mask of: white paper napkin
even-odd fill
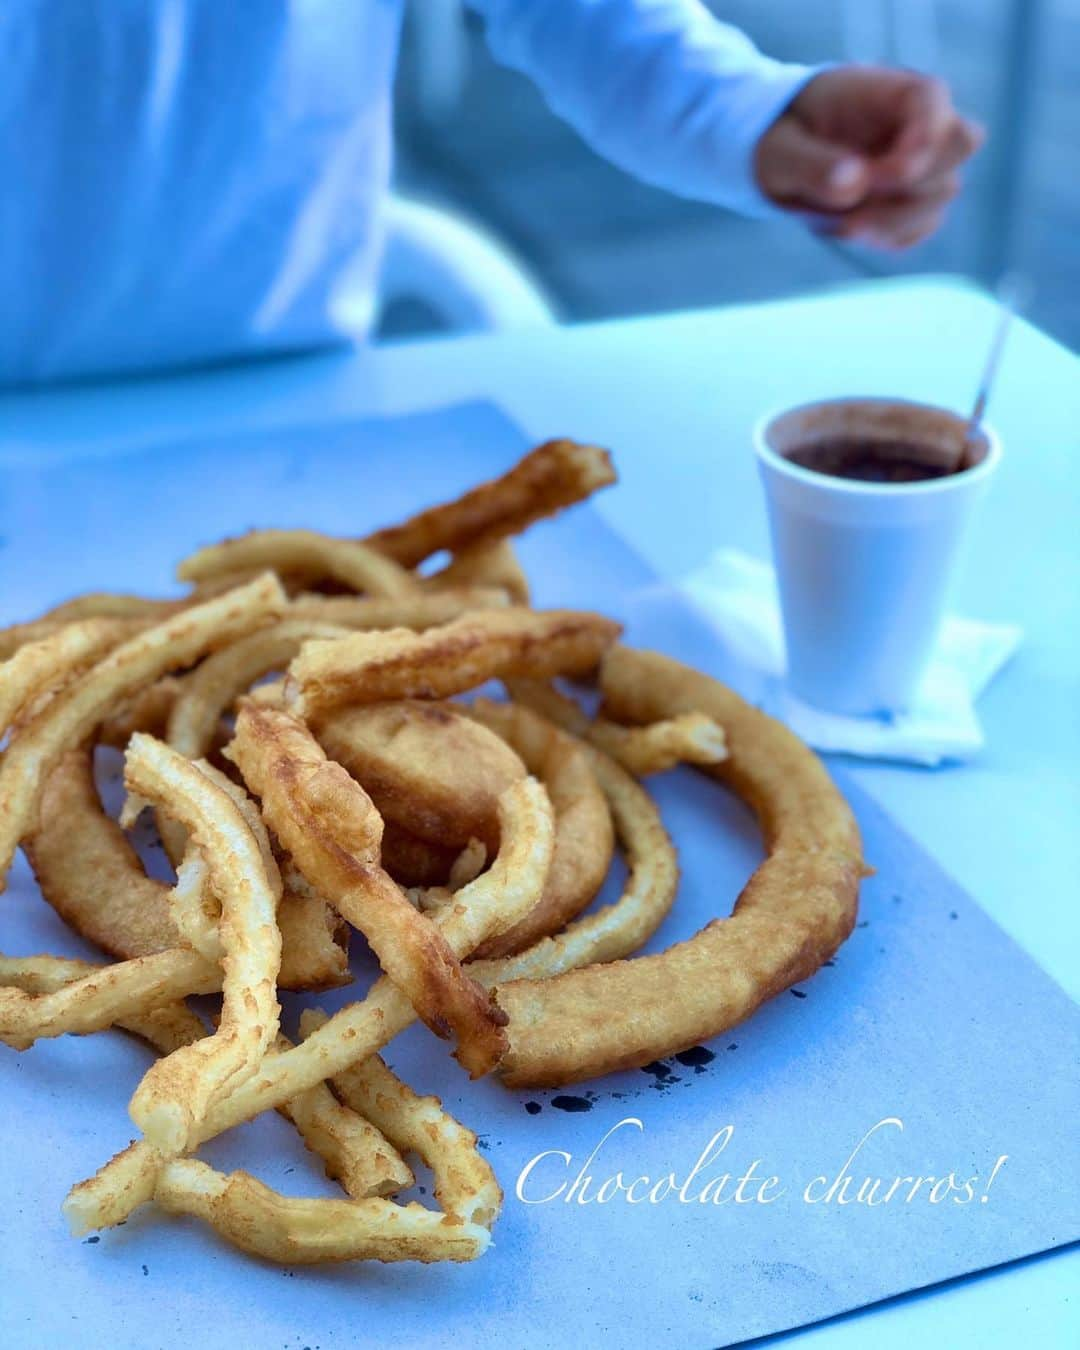
[[[817,749],[929,765],[970,758],[985,742],[974,708],[975,700],[1020,644],[1023,631],[1014,625],[995,625],[958,617],[948,617],[912,708],[902,715],[859,718],[824,712],[797,699],[784,685],[784,645],[774,572],[768,564],[735,550],[720,550],[701,567],[675,584],[703,613],[733,656],[763,677],[763,705]]]

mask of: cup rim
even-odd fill
[[[771,411],[758,419],[753,427],[753,444],[756,457],[775,471],[807,486],[838,495],[887,498],[919,496],[960,491],[981,481],[995,470],[1002,457],[1001,441],[993,425],[983,421],[979,429],[986,440],[987,449],[982,461],[971,469],[932,479],[903,483],[881,483],[826,475],[796,464],[769,445],[766,435],[775,422],[788,415],[824,407],[869,404],[918,408],[958,418],[954,410],[919,400],[899,397],[855,396],[817,399]]]

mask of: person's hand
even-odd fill
[[[766,196],[783,206],[809,216],[814,227],[835,237],[863,241],[889,250],[910,247],[935,232],[960,187],[958,169],[979,147],[985,137],[981,128],[955,111],[948,88],[939,80],[901,69],[853,65],[826,71],[812,79],[758,141],[753,162],[758,185]]]

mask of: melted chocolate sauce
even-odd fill
[[[820,440],[788,452],[785,457],[799,466],[824,475],[876,483],[899,484],[931,480],[951,475],[955,470],[940,463],[931,451],[917,443],[898,440],[867,441],[851,437],[838,436]]]

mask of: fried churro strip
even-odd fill
[[[51,637],[67,626],[67,621],[44,618],[10,625],[0,629],[0,661],[7,661],[26,645]]]
[[[319,1083],[279,1106],[277,1111],[295,1125],[307,1147],[323,1161],[326,1176],[339,1183],[351,1199],[358,1200],[393,1194],[412,1185],[415,1178],[395,1145],[377,1123],[373,1114],[359,1111],[349,1101],[339,1101],[325,1083]],[[279,1033],[274,1053],[285,1053],[294,1048],[293,1042]]]
[[[45,707],[13,735],[0,763],[0,886],[2,890],[17,844],[34,828],[45,780],[65,751],[79,745],[107,715],[114,702],[127,698],[170,671],[191,663],[207,651],[244,634],[279,614],[286,601],[278,581],[268,574],[249,585],[178,613],[122,642],[85,673],[68,683],[49,700]]]
[[[220,931],[224,971],[221,1022],[215,1035],[164,1058],[149,1070],[129,1104],[132,1119],[163,1153],[175,1155],[184,1150],[208,1108],[230,1081],[242,1081],[254,1072],[278,1033],[276,986],[281,954],[281,938],[275,918],[282,885],[265,839],[258,839],[232,792],[168,746],[142,733],[133,737],[125,760],[125,782],[130,792],[170,812],[181,821],[207,866],[208,882],[221,904]]]
[[[414,1177],[396,1149],[372,1121],[338,1100],[324,1083],[317,1085],[277,1109],[296,1126],[307,1147],[323,1161],[327,1175],[340,1183],[347,1194],[356,1199],[392,1193],[413,1184]],[[116,1025],[147,1042],[165,1056],[208,1035],[205,1024],[182,1000],[133,1014]],[[58,993],[66,984],[102,973],[103,968],[87,962],[48,956],[9,958],[0,956],[0,987],[14,987],[33,995]],[[280,1033],[275,1048],[280,1051],[291,1049],[293,1044]]]
[[[425,579],[424,585],[436,593],[452,593],[452,588],[468,585],[498,588],[513,604],[528,606],[530,599],[528,579],[508,537],[493,541],[470,545],[455,552],[447,566]]]
[[[129,1021],[145,1010],[152,1010],[192,994],[212,993],[221,988],[222,976],[218,968],[190,949],[178,948],[103,967],[54,991],[37,994],[15,987],[0,988],[0,1041],[17,1050],[27,1050],[35,1041],[65,1034],[87,1034]]]
[[[257,685],[250,691],[247,697],[258,706],[271,708],[281,711],[286,710],[284,690],[285,684],[284,675]]]
[[[474,487],[455,500],[424,510],[403,523],[377,531],[365,542],[409,568],[443,549],[455,553],[519,533],[535,522],[585,498],[617,479],[607,451],[563,439],[549,441],[534,449],[502,476]]]
[[[14,958],[0,956],[0,990],[13,988],[33,997],[53,995],[80,981],[102,975],[110,968],[79,960],[49,956]],[[180,998],[144,1010],[134,1011],[114,1024],[146,1041],[161,1053],[169,1053],[206,1035],[206,1027]]]
[[[416,1019],[409,1000],[385,975],[377,981],[365,999],[343,1009],[291,1051],[265,1059],[261,1070],[213,1106],[192,1146],[283,1102],[377,1052]],[[500,800],[500,850],[491,867],[457,895],[456,900],[430,919],[459,958],[465,958],[490,936],[511,926],[538,901],[550,863],[554,840],[553,813],[543,787],[532,778],[511,785]],[[63,1208],[75,1232],[117,1224],[139,1205],[151,1199],[164,1161],[161,1153],[144,1139],[125,1149],[90,1178],[73,1187]]]
[[[236,641],[207,657],[183,682],[170,714],[165,738],[172,747],[189,758],[196,759],[208,754],[221,717],[239,695],[243,693],[257,680],[273,671],[285,669],[305,641],[318,638],[331,639],[348,635],[348,628],[287,617]]]
[[[188,841],[186,853],[177,871],[177,880],[170,894],[170,914],[184,944],[199,952],[216,965],[224,960],[226,951],[221,932],[221,905],[211,883],[209,865],[192,842]],[[271,890],[278,899],[279,909],[283,890],[283,879],[258,807],[240,786],[204,759],[195,760],[195,767],[234,802],[255,839]],[[131,800],[130,805],[133,814],[141,804]]]
[[[454,704],[404,700],[337,710],[314,724],[315,735],[330,757],[345,767],[368,793],[385,822],[393,821],[415,837],[458,851],[472,838],[481,838],[494,851],[497,844],[497,800],[509,783],[525,776],[525,768],[515,751],[498,735],[468,717],[465,711]]]
[[[619,960],[633,953],[655,932],[675,901],[679,874],[676,853],[652,798],[624,768],[594,747],[583,746],[608,803],[619,844],[626,858],[628,876],[619,900],[570,924],[563,932],[544,938],[517,954],[491,960],[476,959],[468,964],[469,971],[487,987],[514,979],[546,979],[579,967]]]
[[[90,749],[85,747],[67,753],[50,775],[44,791],[37,830],[23,843],[44,898],[76,932],[119,960],[151,955],[181,947],[181,937],[170,914],[170,887],[147,876],[121,828],[103,811],[94,782]],[[345,923],[287,865],[284,871],[285,889],[277,914],[282,936],[282,962],[278,983],[285,989],[322,989],[350,982],[345,945],[347,935]],[[198,976],[200,990],[209,983],[208,992],[220,989],[220,968]],[[190,954],[180,952],[172,980],[183,982]]]
[[[284,987],[296,987],[285,982],[287,975],[295,980],[295,972],[286,969],[287,958],[307,972],[309,959],[316,966],[323,948],[333,952],[334,967],[326,976],[334,983],[348,983],[347,952],[347,927],[289,860],[285,859],[275,886],[283,891],[278,908],[278,925],[282,934],[282,966],[278,983]],[[215,902],[205,863],[196,850],[188,850],[178,870],[176,883],[168,895],[170,916],[183,943],[199,952],[217,968],[225,954],[220,932],[220,904]],[[277,879],[278,870],[269,836],[257,806],[237,784],[204,760],[198,760],[199,769],[234,800],[255,837],[269,875]],[[337,978],[343,970],[345,979]]]
[[[770,854],[740,894],[731,918],[713,920],[694,937],[658,955],[586,967],[541,982],[528,980],[495,985],[501,1002],[510,1015],[510,1049],[503,1063],[505,1081],[513,1086],[563,1084],[647,1063],[709,1039],[749,1016],[761,1003],[817,970],[848,936],[854,924],[863,865],[859,835],[852,813],[816,756],[791,732],[714,680],[659,654],[619,647],[604,664],[601,683],[607,706],[622,720],[644,723],[701,710],[726,728],[730,758],[706,771],[733,788],[757,812]]]
[[[281,931],[283,954],[279,982],[282,988],[315,991],[349,984],[353,979],[348,965],[349,925],[315,888],[311,886],[289,859],[282,862],[283,895],[278,912],[278,925]]]
[[[223,956],[219,927],[220,912],[209,885],[207,864],[197,850],[190,849],[177,869],[176,882],[170,893],[170,915],[184,945],[194,950],[213,966],[219,964]]]
[[[120,827],[103,811],[94,781],[91,749],[86,746],[66,752],[46,781],[37,828],[23,844],[44,898],[75,931],[114,957],[123,959],[153,954],[179,945],[179,937],[168,916],[168,885],[149,877]]]
[[[413,595],[386,597],[362,595],[327,595],[305,592],[296,595],[289,604],[288,617],[355,630],[385,630],[399,627],[419,631],[443,625],[471,611],[504,608],[510,603],[507,592],[491,585],[456,586],[451,588],[426,590]]]
[[[446,884],[459,851],[452,846],[440,845],[417,837],[388,819],[384,825],[381,853],[382,867],[403,887],[424,887]]]
[[[723,729],[715,720],[700,712],[685,713],[637,727],[626,727],[601,716],[590,719],[575,701],[543,681],[513,678],[504,683],[515,702],[524,704],[572,734],[588,741],[617,761],[638,778],[666,771],[681,763],[696,765],[713,765],[727,758],[726,740]]]
[[[166,675],[152,684],[146,686],[119,706],[99,727],[98,743],[123,750],[134,732],[145,732],[160,738],[164,737],[172,708],[182,688],[182,679],[174,675]]]
[[[139,1016],[143,1007],[152,1009],[192,993],[213,993],[224,986],[220,963],[227,951],[219,933],[220,913],[210,918],[205,905],[212,870],[199,853],[190,854],[179,871],[177,885],[165,903],[171,914],[147,915],[166,888],[146,878],[118,828],[100,812],[100,806],[90,812],[90,829],[99,821],[106,826],[101,866],[93,870],[94,885],[105,887],[115,907],[107,923],[119,923],[129,939],[133,930],[146,943],[152,942],[152,925],[173,922],[169,937],[189,943],[100,969],[90,968],[85,977],[33,996],[22,989],[0,989],[0,1039],[17,1049],[27,1049],[35,1040],[67,1033],[89,1033]],[[195,766],[234,803],[255,836],[263,868],[272,869],[274,898],[280,893],[280,882],[260,817],[240,789],[209,765]],[[81,788],[96,798],[86,754],[82,755]],[[61,825],[65,832],[79,823],[65,813]],[[134,744],[135,758],[151,740],[145,737]],[[61,855],[70,863],[68,852],[61,846]],[[76,865],[85,864],[85,857],[76,856]],[[258,1012],[258,1000],[253,996],[251,1006]]]
[[[192,596],[169,599],[151,598],[136,594],[113,592],[89,592],[77,596],[54,607],[41,616],[41,621],[68,622],[90,618],[114,618],[153,623],[179,611],[192,602]]]
[[[87,619],[63,625],[48,635],[19,647],[15,653],[0,665],[0,737],[20,712],[33,702],[91,665],[131,633],[131,627],[122,621],[106,619]]]
[[[265,818],[300,870],[353,926],[364,932],[385,971],[406,992],[418,1014],[438,1036],[456,1035],[456,1056],[473,1077],[489,1071],[501,1056],[505,1042],[501,1011],[464,972],[445,939],[411,905],[380,864],[382,822],[369,797],[343,767],[330,761],[305,726],[291,715],[242,701],[229,754],[261,801]]]
[[[471,689],[491,678],[503,678],[528,672],[545,677],[560,673],[581,674],[594,669],[621,629],[615,622],[593,613],[559,610],[538,612],[514,607],[467,615],[446,625],[417,634],[403,628],[377,633],[355,633],[341,640],[306,642],[290,667],[285,689],[287,701],[296,714],[317,719],[343,703],[374,703],[403,698],[442,698]]]
[[[251,569],[267,568],[282,574],[298,573],[310,580],[330,578],[356,591],[384,597],[408,596],[419,590],[419,584],[409,571],[381,551],[354,540],[337,538],[309,530],[259,530],[203,548],[183,559],[177,569],[178,579],[201,584],[220,575]]]
[[[111,622],[123,627],[124,636],[129,636],[149,624],[155,616],[162,618],[182,607],[181,603],[146,602],[139,612],[126,612],[126,606],[82,604],[83,596],[76,600],[60,606],[40,618],[0,629],[0,661],[6,661],[27,646],[52,638],[78,624]],[[85,597],[92,602],[96,597]],[[126,600],[136,597],[122,597]]]
[[[391,1261],[470,1261],[483,1254],[490,1242],[489,1230],[451,1215],[440,1214],[415,1203],[403,1206],[389,1200],[374,1198],[365,1200],[303,1199],[282,1196],[242,1170],[226,1175],[193,1158],[167,1163],[157,1180],[153,1198],[167,1212],[192,1215],[211,1225],[222,1237],[251,1254],[286,1265],[366,1260]]]
[[[356,1115],[372,1122],[399,1150],[416,1152],[434,1173],[435,1199],[445,1213],[439,1216],[416,1204],[401,1206],[386,1200],[300,1200],[285,1198],[241,1171],[227,1176],[196,1162],[171,1163],[161,1169],[154,1196],[166,1210],[196,1214],[234,1244],[265,1258],[290,1263],[356,1260],[470,1260],[483,1253],[503,1196],[492,1171],[479,1152],[476,1135],[451,1117],[435,1097],[420,1097],[392,1073],[376,1054],[334,1076],[334,1087]],[[304,1030],[311,1032],[327,1024],[325,1016],[312,1011],[305,1015]]]
[[[512,955],[559,929],[586,908],[602,886],[610,865],[615,843],[611,815],[588,753],[587,747],[528,709],[478,698],[467,711],[503,738],[521,755],[528,770],[545,783],[556,815],[556,846],[547,882],[540,903],[513,928],[485,944],[478,955],[487,958]]]
[[[87,1034],[130,1022],[143,1009],[156,1009],[189,995],[217,993],[222,989],[224,977],[220,964],[195,949],[179,946],[94,969],[85,978],[45,992],[27,991],[13,983],[9,989],[0,989],[0,1040],[15,1050],[26,1050],[38,1040],[69,1034]],[[190,877],[192,886],[202,886],[202,878]]]
[[[416,1178],[396,1149],[373,1124],[340,1101],[325,1084],[319,1084],[279,1107],[278,1111],[295,1125],[309,1150],[321,1159],[327,1178],[338,1182],[351,1199],[359,1200],[392,1195],[411,1186]]]
[[[383,1063],[379,1055],[372,1055],[335,1074],[331,1083],[343,1102],[355,1112],[376,1126],[401,1153],[418,1153],[435,1173],[435,1200],[444,1212],[490,1229],[498,1214],[503,1196],[493,1171],[477,1149],[477,1136],[446,1113],[435,1096],[419,1096]],[[328,1017],[319,1009],[309,1009],[301,1015],[301,1035],[305,1038],[328,1023]],[[439,1141],[438,1153],[432,1153],[432,1142]]]
[[[89,619],[112,619],[129,623],[132,632],[151,625],[235,586],[248,583],[257,578],[260,568],[236,578],[219,578],[182,597],[156,599],[134,594],[109,592],[93,592],[80,595],[53,607],[35,620],[0,629],[0,660],[5,659],[28,642],[47,636],[74,622]]]
[[[447,880],[448,889],[455,892],[472,882],[483,870],[487,863],[489,852],[485,844],[477,838],[472,838],[466,844],[452,864]]]

